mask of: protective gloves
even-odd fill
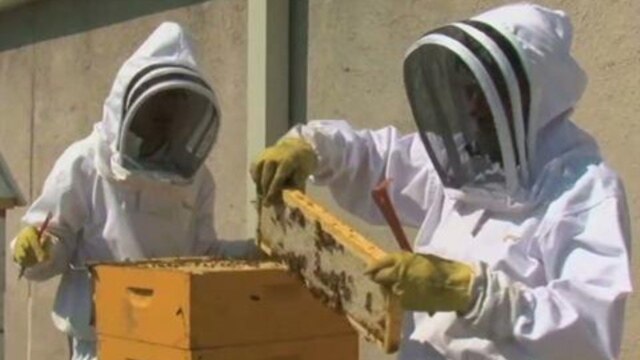
[[[39,238],[38,230],[34,227],[28,226],[22,229],[17,235],[13,250],[13,260],[22,268],[26,268],[31,267],[39,263],[46,261],[50,258],[52,249],[52,241],[45,231],[41,240]]]
[[[366,272],[375,282],[388,287],[399,296],[402,307],[406,310],[426,312],[441,312],[455,311],[459,313],[466,313],[473,304],[473,300],[471,289],[474,277],[474,273],[470,266],[459,262],[445,259],[432,255],[428,255],[403,252],[389,255],[382,259],[370,265]]]
[[[316,169],[318,162],[317,156],[312,148],[306,141],[296,138],[284,138],[275,145],[266,149],[259,155],[257,159],[251,166],[250,172],[253,179],[257,186],[257,191],[259,195],[263,196],[263,204],[270,205],[276,198],[284,188],[293,188],[303,190],[307,179]]]

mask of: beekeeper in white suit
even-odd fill
[[[91,282],[84,267],[87,262],[136,260],[146,258],[211,254],[215,248],[215,236],[212,221],[214,189],[212,175],[203,164],[215,141],[220,122],[220,110],[214,90],[199,72],[188,35],[177,23],[163,23],[122,66],[117,75],[110,93],[104,104],[103,117],[88,137],[71,145],[57,161],[45,182],[43,190],[23,218],[26,226],[12,242],[14,260],[25,269],[27,279],[42,281],[62,273],[53,313],[54,324],[73,339],[73,360],[96,359],[96,339],[91,319]],[[49,211],[53,216],[39,243],[38,230]]]
[[[615,359],[619,354],[626,298],[631,291],[629,254],[630,232],[624,189],[617,175],[603,161],[594,140],[568,119],[586,86],[586,76],[570,54],[572,27],[565,13],[526,3],[497,8],[466,21],[457,22],[429,32],[410,47],[403,64],[406,89],[418,131],[403,137],[392,126],[376,131],[354,129],[345,121],[315,121],[294,129],[276,145],[264,151],[250,171],[267,203],[274,202],[283,186],[302,187],[309,174],[316,184],[327,185],[340,205],[372,223],[385,223],[370,197],[370,190],[384,178],[392,179],[390,193],[403,224],[420,228],[412,252],[396,253],[370,266],[371,278],[397,292],[407,313],[400,359]]]

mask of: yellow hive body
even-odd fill
[[[237,359],[241,360],[292,359],[308,360],[323,359],[358,359],[357,335],[344,317],[325,306],[311,295],[307,288],[283,265],[273,262],[248,262],[210,261],[195,259],[169,260],[127,264],[103,264],[94,267],[96,323],[99,340],[99,359],[107,360]]]

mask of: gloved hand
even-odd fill
[[[15,262],[23,268],[31,267],[39,263],[46,261],[50,258],[52,246],[52,241],[45,231],[41,240],[39,237],[38,231],[35,227],[27,226],[20,231],[16,237],[16,240],[13,251],[13,258]]]
[[[284,138],[275,145],[264,150],[257,159],[251,166],[250,172],[253,179],[257,186],[257,191],[259,195],[264,196],[263,201],[264,205],[270,205],[276,198],[284,188],[293,188],[303,190],[307,179],[316,169],[318,161],[317,157],[313,149],[306,141],[296,138]]]
[[[459,262],[445,259],[432,255],[428,255],[403,252],[390,255],[370,265],[366,272],[375,282],[388,287],[399,296],[402,306],[405,310],[429,312],[428,313],[454,311],[464,313],[471,309],[473,302],[471,288],[474,277],[474,273],[470,266]]]

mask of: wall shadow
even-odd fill
[[[40,0],[0,12],[0,52],[60,37],[82,32],[133,19],[139,17],[180,7],[188,6],[212,0],[72,0]]]

